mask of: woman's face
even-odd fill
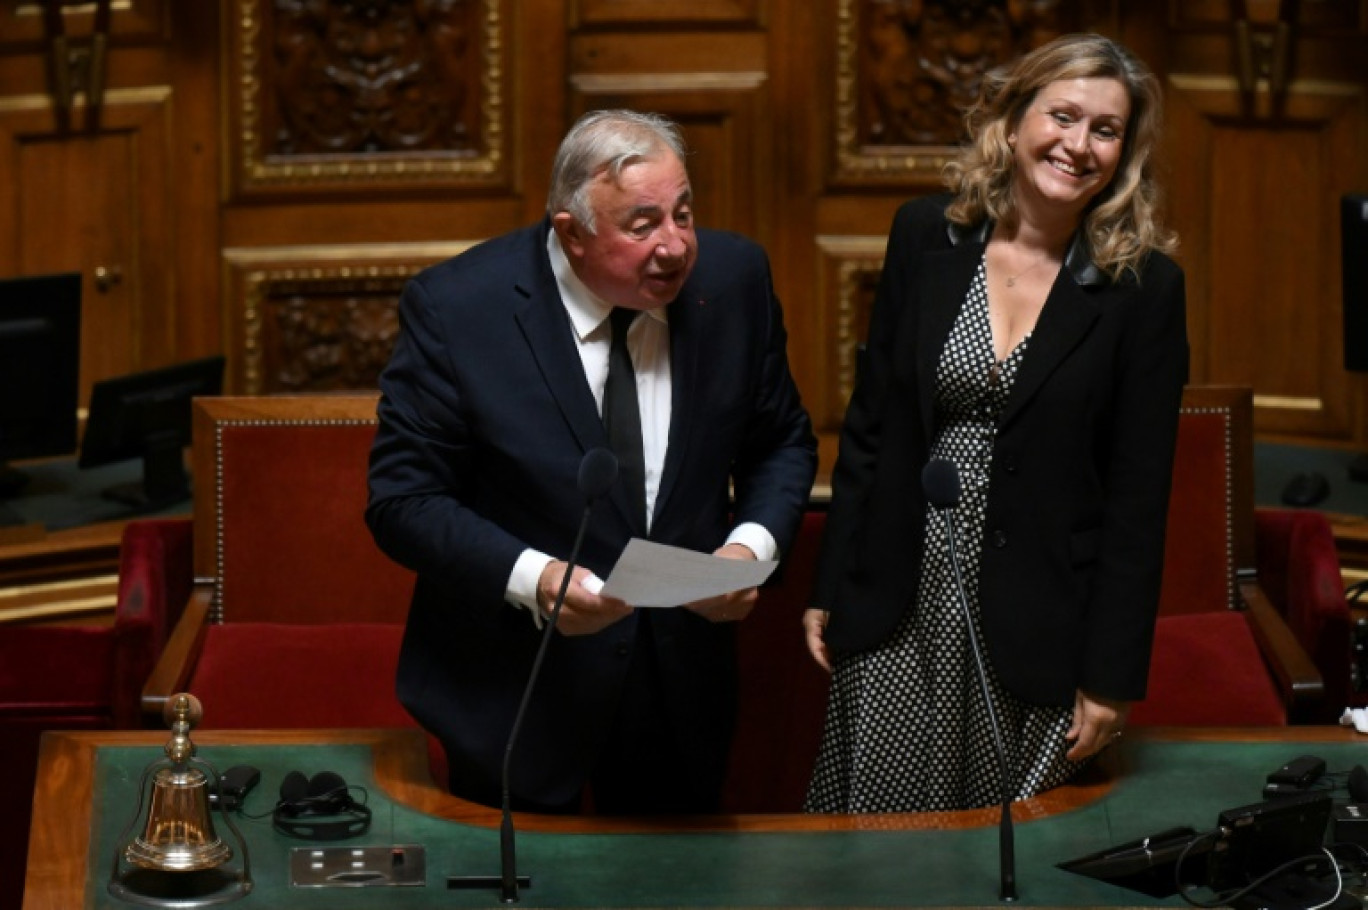
[[[1115,78],[1091,77],[1055,81],[1041,88],[1024,111],[1015,131],[1007,138],[1015,153],[1014,190],[1022,205],[1039,204],[1062,207],[1079,217],[1090,201],[1112,182],[1122,155],[1125,131],[1130,112],[1129,96],[1123,84]]]

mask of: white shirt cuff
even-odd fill
[[[530,548],[520,554],[513,568],[506,586],[505,598],[509,603],[523,608],[529,611],[537,628],[541,629],[543,619],[537,600],[537,588],[540,576],[546,567],[554,558]]]
[[[737,543],[748,547],[760,561],[774,560],[777,556],[777,544],[770,532],[760,524],[752,522],[747,522],[739,525],[729,534],[726,543]]]

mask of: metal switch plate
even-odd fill
[[[299,888],[411,886],[424,886],[426,874],[425,848],[418,845],[301,847],[291,848],[290,865],[291,886]]]

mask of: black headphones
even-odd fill
[[[336,772],[322,771],[309,778],[299,771],[291,771],[283,778],[280,788],[280,798],[273,812],[273,824],[276,830],[291,837],[314,840],[337,840],[358,836],[369,829],[372,812],[363,802],[357,802],[351,795],[352,788]]]

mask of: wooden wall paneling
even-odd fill
[[[770,235],[773,198],[766,172],[775,151],[769,124],[764,36],[744,35],[675,34],[664,36],[584,36],[571,40],[570,112],[572,118],[593,109],[621,107],[660,113],[679,122],[690,150],[688,162],[698,220],[704,226],[738,231],[764,243]],[[727,63],[728,69],[696,72],[676,68],[703,60]],[[675,68],[660,72],[660,63]],[[719,43],[731,49],[719,53]]]
[[[1188,272],[1194,382],[1249,384],[1255,388],[1255,428],[1262,434],[1340,441],[1355,439],[1355,406],[1343,369],[1339,280],[1338,199],[1360,179],[1365,108],[1363,88],[1344,84],[1294,85],[1274,118],[1267,95],[1260,94],[1253,117],[1233,80],[1224,77],[1175,75],[1168,80],[1169,131],[1183,151],[1174,156],[1173,220],[1183,239],[1182,259]]]
[[[295,197],[326,193],[386,195],[401,190],[508,188],[511,179],[506,146],[511,89],[506,56],[511,0],[481,0],[465,3],[417,4],[403,0],[381,0],[376,4],[279,5],[265,0],[225,0],[232,9],[227,40],[228,155],[232,198]]]
[[[79,270],[83,275],[82,405],[93,381],[169,362],[175,355],[177,315],[173,297],[175,201],[171,184],[163,177],[171,171],[171,91],[164,87],[110,90],[106,95],[100,130],[75,137],[57,129],[51,101],[41,96],[0,99],[0,235],[9,239],[0,258],[0,269],[9,274],[36,274]]]
[[[734,25],[760,25],[764,10],[761,0],[574,0],[571,11],[571,26],[658,24],[695,24],[707,22]],[[776,0],[782,3],[790,0]]]
[[[110,36],[121,44],[133,40],[146,41],[150,40],[163,41],[169,37],[168,7],[177,0],[112,0],[110,11]],[[49,37],[44,23],[43,4],[30,0],[7,0],[0,3],[0,54],[17,50],[34,50],[47,44]],[[73,3],[63,5],[64,31],[74,45],[81,44],[93,29],[95,6],[93,2]]]
[[[225,251],[227,317],[225,333],[233,353],[225,383],[231,394],[303,394],[374,390],[398,333],[398,300],[405,281],[422,268],[463,252],[470,242],[419,244],[383,244],[351,246],[231,249]]]
[[[806,396],[814,427],[823,443],[823,464],[834,464],[835,446],[856,377],[859,346],[867,340],[867,330],[887,241],[884,235],[869,236],[818,236],[817,241],[818,255],[816,264],[820,297],[824,304],[817,315],[822,387],[814,395]]]
[[[175,194],[175,239],[173,304],[178,314],[175,343],[177,359],[191,359],[224,351],[220,328],[220,130],[220,54],[221,20],[215,8],[207,10],[198,4],[175,3],[172,9],[172,28],[175,38],[166,49],[174,112],[173,153],[169,175]]]

